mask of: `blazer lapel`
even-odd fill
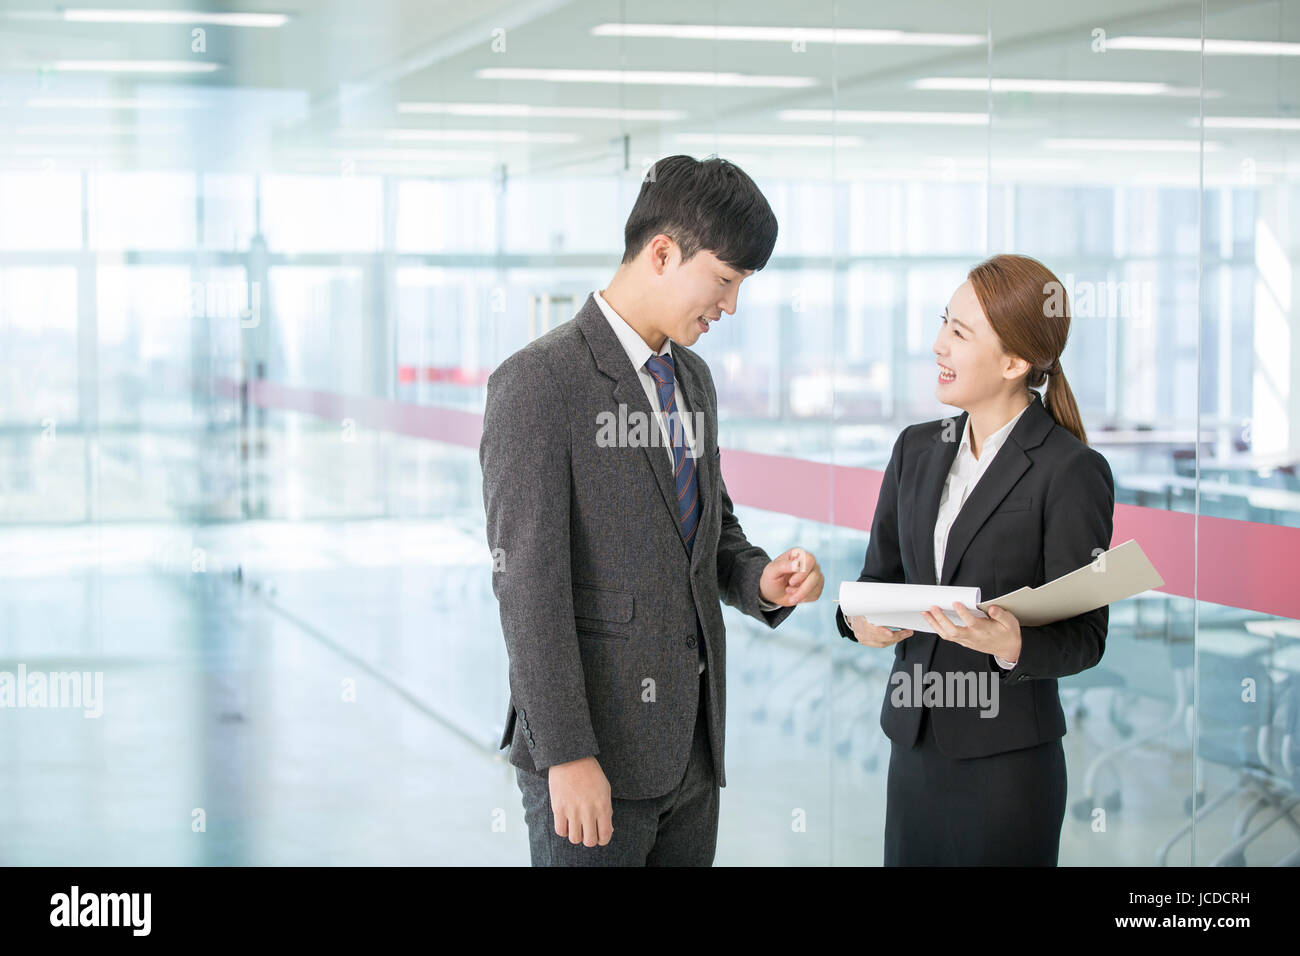
[[[660,410],[651,408],[637,372],[592,294],[574,318],[590,348],[599,371],[616,382],[612,396],[616,403],[625,406],[629,412],[638,411],[648,416]],[[661,442],[653,445],[642,445],[641,450],[660,490],[662,500],[678,530],[682,546],[686,548],[677,507],[676,486],[665,448]],[[650,418],[651,427],[658,429],[658,423]],[[694,398],[688,395],[688,400],[694,402]],[[617,404],[613,410],[617,414]]]
[[[1030,404],[962,506],[949,530],[940,584],[950,583],[957,564],[981,527],[1033,463],[1024,451],[1039,444],[1055,422],[1043,406],[1037,394],[1033,393]]]
[[[918,568],[923,581],[934,584],[935,566],[934,532],[940,500],[944,484],[960,443],[968,414],[964,412],[958,419],[945,419],[939,430],[922,450],[917,466],[919,481],[915,501],[913,539],[916,543]]]
[[[1029,459],[1020,448],[1008,439],[1001,448],[962,506],[949,530],[940,582],[945,585],[950,583],[955,567],[980,528],[1030,466]]]

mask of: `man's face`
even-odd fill
[[[670,280],[663,285],[671,299],[666,305],[665,325],[661,330],[675,343],[692,347],[713,323],[720,320],[723,313],[732,314],[736,311],[740,284],[753,270],[740,271],[728,265],[706,250],[700,250],[689,261],[682,263],[679,257],[668,269],[664,277]]]

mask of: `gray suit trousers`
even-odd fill
[[[711,866],[715,855],[719,813],[720,793],[713,765],[708,731],[707,682],[702,676],[699,705],[689,758],[683,777],[673,789],[662,796],[645,799],[612,798],[613,837],[605,847],[576,844],[556,834],[547,775],[516,767],[516,778],[522,793],[533,866]]]

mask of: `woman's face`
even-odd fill
[[[966,280],[953,294],[945,310],[933,349],[939,366],[936,396],[942,403],[968,409],[1000,395],[1007,387],[1008,383],[1027,371],[1027,364],[1006,352],[984,313],[970,282]]]

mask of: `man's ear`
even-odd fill
[[[673,260],[674,252],[677,248],[676,244],[673,239],[665,234],[658,234],[652,238],[649,244],[650,262],[656,274],[661,275],[665,272]]]

